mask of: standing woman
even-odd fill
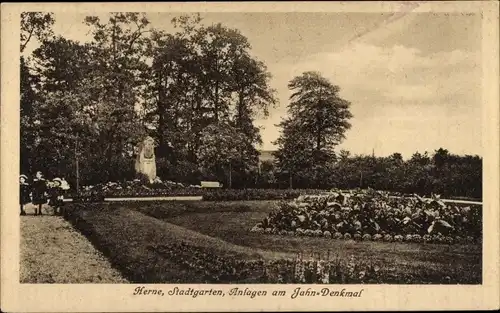
[[[46,181],[43,177],[42,172],[38,171],[32,185],[32,192],[33,204],[39,206],[36,208],[36,212],[35,215],[42,215],[42,205],[46,203],[47,203],[47,185]]]
[[[28,178],[27,176],[23,174],[24,175],[20,175],[20,207],[21,211],[20,214],[22,215],[26,215],[26,213],[24,209],[24,205],[30,202],[31,202],[30,196],[31,188],[29,184],[27,182]]]

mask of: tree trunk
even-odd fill
[[[190,131],[194,135],[190,144],[190,161],[196,164],[197,160],[196,153],[198,151],[200,139],[200,121],[202,120],[201,115],[203,115],[202,108],[202,100],[199,95],[195,94],[195,105],[194,109],[192,113],[193,115],[192,120],[193,120]]]
[[[242,127],[243,110],[244,100],[243,90],[242,89],[239,93],[238,110],[237,123],[237,127]]]
[[[317,140],[317,150],[319,153],[321,146],[320,148],[321,142],[321,133],[318,129]]]
[[[316,148],[319,153],[321,144],[322,126],[323,120],[321,102],[322,104],[322,98],[323,90],[321,87],[320,92],[320,97],[319,101],[318,110],[316,113],[316,122],[317,132],[316,137],[317,135],[316,142],[317,145]]]
[[[79,192],[79,166],[78,149],[78,134],[75,141],[75,156],[76,174],[76,189],[77,195]]]
[[[219,82],[220,81],[216,80],[215,85],[215,93],[214,110],[214,117],[216,122],[218,121],[219,115],[218,117],[219,109]]]
[[[160,68],[157,84],[158,94],[158,100],[157,109],[159,121],[158,122],[159,151],[159,155],[160,157],[164,156],[165,141],[164,136],[165,121],[164,118],[164,105],[163,101],[164,101],[162,86],[162,72]]]
[[[232,189],[232,164],[230,161],[229,166],[229,189]]]

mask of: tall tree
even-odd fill
[[[201,27],[197,32],[193,39],[195,48],[198,52],[198,62],[201,68],[200,85],[202,94],[204,97],[204,107],[210,110],[210,116],[213,121],[227,121],[229,118],[229,109],[232,101],[233,82],[231,72],[233,62],[236,56],[241,54],[246,50],[250,48],[247,38],[242,35],[238,30],[228,28],[219,23],[219,24]]]
[[[148,40],[144,36],[148,22],[146,18],[137,13],[111,14],[108,23],[101,23],[98,18],[90,16],[85,19],[95,37],[91,43],[83,44],[60,37],[46,39],[34,53],[35,69],[41,80],[40,86],[43,99],[40,108],[39,138],[37,148],[37,158],[53,172],[62,169],[67,173],[75,168],[75,155],[80,155],[82,178],[88,182],[111,179],[118,179],[133,174],[133,148],[145,133],[137,109],[140,104],[148,70],[145,58],[149,50]],[[86,150],[86,154],[78,153]],[[91,170],[99,167],[99,171]]]
[[[232,126],[243,136],[242,140],[241,151],[246,157],[246,163],[241,162],[232,165],[232,169],[242,178],[250,172],[250,168],[257,170],[259,154],[254,145],[261,143],[259,129],[254,126],[254,120],[257,115],[267,116],[269,106],[275,105],[274,91],[269,85],[270,76],[265,65],[250,55],[251,46],[247,38],[236,29],[232,29],[219,24],[200,28],[194,39],[196,50],[200,51],[198,57],[201,68],[200,85],[207,100],[204,105],[213,111],[208,114],[216,123],[221,121]]]
[[[31,12],[23,12],[21,15],[20,40],[20,50],[21,54],[20,61],[20,131],[21,139],[20,166],[22,172],[29,173],[33,171],[34,155],[35,146],[37,142],[38,131],[37,131],[39,119],[38,112],[40,102],[40,76],[33,72],[30,58],[24,55],[27,45],[34,39],[40,42],[45,40],[54,34],[52,28],[54,22],[53,13]]]
[[[348,120],[353,117],[349,109],[350,103],[339,96],[340,88],[333,84],[316,72],[306,72],[291,80],[288,86],[292,93],[288,107],[288,117],[279,124],[283,131],[276,142],[278,148],[276,155],[279,168],[290,173],[299,170],[316,168],[320,166],[330,167],[335,157],[334,149],[345,137],[345,133],[351,126]]]
[[[30,68],[24,58],[25,57],[21,57],[20,64],[20,150],[20,168],[22,173],[32,173],[34,158],[33,153],[37,141],[39,116],[39,109],[40,99],[39,88],[40,80],[38,76],[30,72]]]
[[[37,168],[50,172],[55,175],[61,172],[71,173],[75,171],[70,167],[74,166],[74,138],[72,138],[76,131],[73,126],[79,120],[75,114],[80,107],[84,107],[89,94],[79,94],[85,85],[85,78],[89,72],[87,68],[89,57],[85,46],[62,37],[54,37],[42,41],[40,47],[33,51],[33,71],[40,81],[38,85],[39,93],[37,104],[37,119],[31,130],[33,134],[37,134],[37,142],[31,155]]]
[[[85,18],[85,22],[90,26],[94,39],[91,46],[94,73],[92,78],[93,82],[91,85],[99,87],[92,91],[96,100],[97,117],[96,122],[99,128],[97,149],[106,166],[111,168],[116,156],[122,157],[130,153],[139,140],[144,134],[145,129],[137,110],[143,101],[142,94],[146,86],[149,70],[146,59],[150,49],[149,39],[146,35],[151,31],[148,27],[149,21],[144,14],[134,13],[112,13],[106,23],[102,23],[97,17],[89,16]]]
[[[268,117],[268,109],[276,104],[275,91],[269,84],[271,76],[264,63],[252,58],[246,50],[242,54],[238,54],[233,61],[232,78],[234,93],[236,100],[234,106],[233,125],[242,133],[246,136],[246,143],[245,150],[248,155],[252,156],[251,161],[253,166],[257,166],[259,153],[255,146],[262,143],[260,131],[254,124],[254,121],[257,116]]]
[[[155,33],[153,38],[154,54],[152,70],[153,81],[149,87],[151,96],[147,106],[148,116],[155,128],[160,144],[160,151],[170,155],[170,161],[175,165],[180,160],[188,160],[194,164],[197,163],[202,136],[205,128],[219,123],[233,127],[245,136],[244,146],[240,147],[248,156],[252,166],[257,168],[258,152],[254,145],[261,142],[259,130],[254,124],[254,120],[258,115],[267,116],[268,108],[275,103],[274,91],[269,86],[270,75],[264,64],[250,55],[250,45],[246,37],[237,30],[226,27],[220,24],[208,26],[203,25],[199,16],[181,16],[173,20],[173,24],[178,30],[175,34]],[[245,166],[232,168],[235,172],[246,173]]]
[[[179,35],[164,34],[159,32],[154,34],[153,39],[155,50],[152,64],[151,83],[149,88],[150,96],[145,106],[147,120],[154,126],[159,143],[158,152],[159,157],[170,156],[169,160],[175,164],[178,160],[191,157],[186,152],[187,146],[190,140],[190,130],[193,124],[194,106],[192,81],[194,77],[194,53],[188,40]]]

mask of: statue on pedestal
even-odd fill
[[[147,136],[143,141],[139,143],[138,148],[138,153],[136,159],[135,165],[135,169],[137,174],[145,174],[148,178],[151,184],[156,177],[156,163],[154,151],[155,143],[153,137]]]

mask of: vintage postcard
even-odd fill
[[[8,312],[117,312],[310,311],[480,309],[499,309],[499,6],[497,1],[391,2],[260,2],[2,4],[1,199],[1,310]]]

